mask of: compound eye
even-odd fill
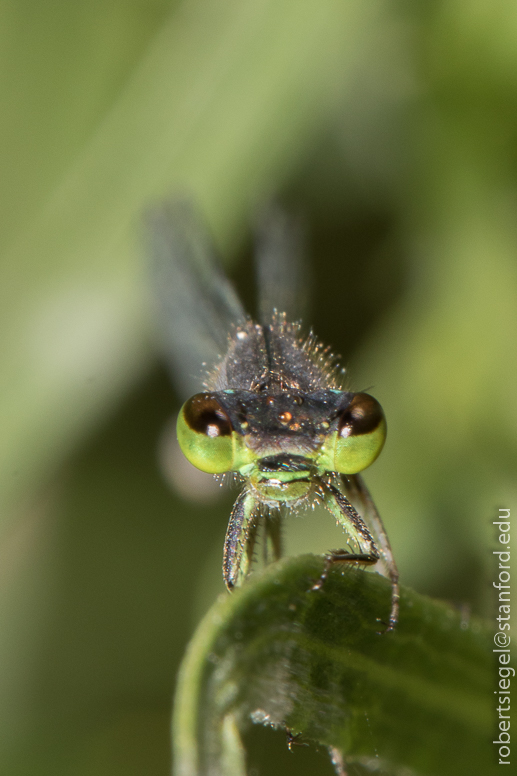
[[[233,445],[233,429],[229,416],[216,397],[210,393],[201,393],[195,395],[185,402],[179,413],[177,424],[177,433],[178,441],[183,453],[190,462],[200,470],[210,473],[223,473],[231,470],[234,456]]]
[[[350,474],[358,473],[373,463],[380,453],[384,444],[386,436],[386,421],[381,405],[371,396],[365,393],[359,393],[354,395],[349,405],[344,409],[339,417],[335,453],[335,470],[341,473]]]

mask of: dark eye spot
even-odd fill
[[[378,401],[369,395],[364,393],[359,393],[354,395],[350,403],[342,412],[339,420],[338,429],[339,436],[346,437],[367,434],[372,432],[379,426],[384,416],[382,408]]]
[[[190,429],[196,432],[210,437],[229,436],[232,432],[232,425],[228,415],[214,395],[209,393],[201,393],[195,395],[185,403],[183,411],[185,420]]]

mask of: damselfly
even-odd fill
[[[156,298],[159,303],[164,344],[176,384],[187,399],[178,416],[177,437],[185,457],[200,470],[217,475],[233,471],[242,486],[232,511],[224,544],[223,577],[229,590],[241,583],[249,571],[259,525],[263,524],[266,540],[275,559],[281,556],[281,513],[320,501],[346,532],[348,548],[328,552],[327,568],[333,563],[375,564],[392,582],[392,600],[388,631],[396,625],[398,614],[398,573],[386,533],[369,492],[359,474],[377,458],[385,441],[386,423],[380,404],[371,395],[344,390],[335,357],[311,335],[305,337],[297,320],[296,300],[302,287],[289,227],[284,217],[273,211],[265,221],[258,244],[259,323],[252,322],[213,254],[211,246],[190,207],[166,204],[150,216]]]

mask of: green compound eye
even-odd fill
[[[336,443],[334,455],[335,463],[335,471],[345,474],[355,474],[366,468],[373,463],[380,453],[384,444],[386,436],[386,422],[382,408],[376,399],[365,393],[358,393],[352,399],[349,405],[343,411],[339,419]]]
[[[233,446],[233,430],[230,418],[213,394],[207,393],[201,393],[195,395],[185,402],[179,414],[177,424],[177,438],[182,451],[186,458],[197,468],[208,473],[222,473],[231,471],[234,457]]]

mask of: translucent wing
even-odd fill
[[[286,314],[286,320],[293,322],[306,318],[308,310],[308,271],[305,259],[303,231],[299,220],[287,215],[277,207],[272,205],[262,212],[255,229],[256,255],[256,271],[259,301],[258,305],[260,322],[266,324],[270,322],[273,310]]]
[[[151,279],[160,327],[160,335],[173,380],[181,397],[186,398],[200,390],[205,372],[227,350],[228,336],[236,324],[243,324],[247,317],[234,289],[225,274],[212,250],[205,231],[191,206],[185,203],[164,203],[149,212],[146,219],[148,241],[151,251]]]

